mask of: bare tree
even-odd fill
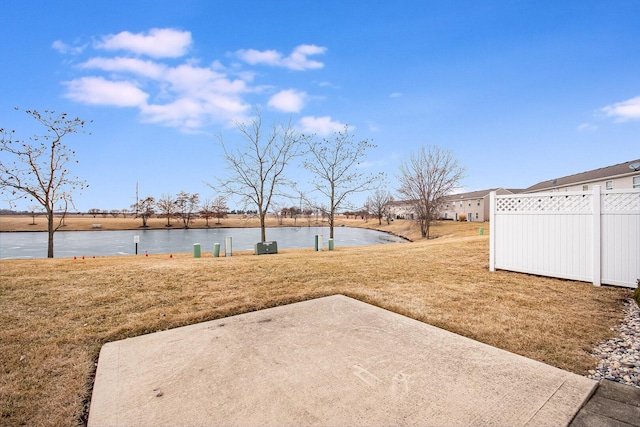
[[[42,210],[42,207],[39,205],[32,205],[28,207],[28,210],[30,214],[32,217],[32,221],[31,225],[35,225],[36,224],[35,221],[36,216],[40,214]]]
[[[423,147],[417,153],[411,154],[409,162],[403,162],[400,168],[400,172],[397,178],[400,184],[398,191],[404,198],[412,204],[416,217],[416,221],[419,223],[422,237],[429,238],[429,229],[431,224],[437,217],[437,213],[444,198],[455,190],[464,175],[465,169],[460,166],[450,151],[435,146]]]
[[[167,222],[166,227],[172,227],[171,219],[174,215],[177,209],[176,200],[172,195],[168,194],[163,194],[157,201],[156,205],[161,215],[167,217]]]
[[[298,224],[297,223],[297,217],[301,214],[301,210],[299,207],[295,206],[292,206],[288,209],[290,217],[294,220],[294,225]]]
[[[113,218],[117,218],[120,215],[121,211],[117,209],[112,209],[111,211],[110,209],[110,214],[111,214]]]
[[[306,138],[293,130],[290,123],[286,126],[274,124],[269,132],[264,132],[260,112],[247,124],[236,122],[237,128],[245,141],[236,145],[234,149],[224,142],[221,136],[219,139],[230,174],[225,180],[220,181],[220,186],[228,193],[242,197],[245,203],[256,206],[261,228],[261,240],[266,242],[266,232],[265,219],[274,196],[288,196],[283,193],[283,188],[291,184],[284,172],[290,161],[299,154],[299,147]]]
[[[304,165],[314,176],[313,187],[329,199],[329,207],[323,210],[327,213],[330,230],[330,238],[334,237],[335,214],[342,207],[348,204],[347,198],[356,193],[368,191],[377,187],[382,178],[382,174],[375,175],[362,172],[358,167],[365,156],[368,149],[376,147],[367,140],[355,141],[353,135],[349,133],[347,125],[343,132],[335,132],[332,139],[324,139],[322,144],[312,141],[308,143],[310,158],[305,160]]]
[[[151,216],[155,214],[155,197],[149,196],[144,199],[138,201],[132,205],[132,209],[136,212],[136,217],[141,218],[142,220],[142,227],[147,227],[147,221]]]
[[[208,198],[201,202],[199,212],[198,210],[199,217],[205,219],[206,225],[206,227],[209,227],[209,219],[214,217],[215,214],[213,208],[213,201],[209,198]]]
[[[188,193],[184,191],[180,191],[177,195],[175,200],[176,210],[176,215],[182,219],[185,228],[189,228],[190,223],[196,215],[196,211],[198,207],[199,203],[199,193]]]
[[[307,221],[307,225],[310,226],[312,221],[314,211],[313,208],[309,207],[305,207],[302,212],[303,215]]]
[[[288,212],[288,208],[286,208],[284,204],[280,202],[272,202],[272,210],[275,217],[278,225],[283,225],[283,222],[286,217]]]
[[[393,199],[392,195],[387,191],[381,188],[377,188],[371,196],[368,197],[365,205],[369,213],[378,219],[380,225],[382,224],[382,220],[385,215],[388,217],[388,205]]]
[[[89,214],[94,218],[99,214],[101,213],[101,209],[97,208],[90,208],[88,211]]]
[[[390,197],[384,208],[384,217],[388,225],[391,221],[393,219],[392,208],[392,203],[394,202],[394,198],[395,197],[391,196]]]
[[[0,160],[0,193],[7,196],[10,204],[20,199],[31,199],[43,207],[47,217],[48,243],[47,257],[54,258],[54,234],[63,224],[69,205],[73,205],[72,193],[84,189],[87,183],[72,175],[68,165],[75,162],[75,152],[61,142],[64,137],[71,134],[83,132],[85,121],[78,118],[69,118],[66,113],[57,114],[53,111],[45,110],[43,116],[37,110],[25,110],[25,112],[47,129],[43,135],[35,135],[28,141],[14,139],[14,132],[0,128],[0,150],[8,155],[6,160]],[[63,213],[56,224],[54,217],[56,208]]]
[[[363,208],[355,212],[356,218],[359,217],[364,220],[365,220],[365,223],[367,223],[369,218],[369,213],[370,215],[369,209],[367,205],[366,204]]]
[[[217,196],[213,202],[213,214],[215,218],[219,221],[216,223],[220,224],[220,218],[227,218],[227,211],[230,209],[227,205],[227,199],[223,196]]]

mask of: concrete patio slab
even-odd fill
[[[341,295],[337,295],[217,320],[105,344],[101,350],[88,421],[89,426],[321,425],[344,426],[371,425],[526,426],[566,426],[597,386],[595,381],[513,354]]]

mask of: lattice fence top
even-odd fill
[[[589,213],[593,211],[593,192],[574,192],[569,194],[557,193],[546,193],[496,196],[495,203],[496,213],[535,212],[551,213],[555,212],[574,213]],[[640,212],[640,193],[636,190],[625,191],[617,190],[603,192],[601,196],[602,212]]]
[[[587,213],[592,211],[592,193],[585,193],[583,194],[557,194],[549,195],[535,194],[508,196],[496,196],[496,213],[517,212],[583,212]]]
[[[608,212],[613,212],[611,211],[619,212],[640,211],[640,193],[603,193],[603,211]]]

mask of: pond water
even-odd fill
[[[220,252],[225,253],[225,237],[232,237],[232,251],[253,250],[256,243],[260,241],[260,228],[225,228],[223,229],[178,229],[156,230],[94,231],[57,231],[54,237],[54,254],[56,258],[90,256],[102,256],[135,254],[136,247],[134,241],[135,236],[139,237],[138,254],[145,254],[192,252],[194,243],[200,243],[203,256],[208,252],[213,252],[214,243],[220,243]],[[1,232],[0,237],[0,259],[39,258],[46,258],[47,250],[47,232]],[[267,241],[277,241],[278,249],[307,248],[315,248],[315,235],[322,235],[323,247],[328,248],[329,227],[283,227],[266,229]],[[346,227],[337,227],[334,231],[334,246],[358,246],[402,242],[401,238],[380,231]]]

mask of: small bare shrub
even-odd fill
[[[466,214],[462,214],[458,215],[458,221],[463,221],[461,222],[467,221],[467,217]]]

